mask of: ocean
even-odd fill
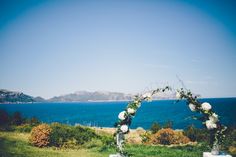
[[[24,117],[36,117],[42,121],[46,123],[58,122],[73,125],[80,124],[89,126],[104,127],[113,127],[118,117],[119,112],[123,111],[127,105],[128,102],[76,102],[71,103],[43,103],[21,104],[0,104],[0,109],[5,110],[11,114],[16,111],[21,112]],[[141,127],[145,129],[149,129],[153,122],[157,122],[163,124],[170,120],[173,122],[173,128],[178,129],[184,129],[189,125],[193,124],[197,127],[201,128],[202,126],[201,122],[200,122],[191,118],[197,114],[190,111],[185,101],[181,101],[177,103],[175,100],[156,100],[151,102],[144,102],[137,112],[137,113],[131,125],[131,128]],[[212,105],[214,110],[220,117],[221,122],[227,126],[236,126],[236,98],[212,98],[210,99],[200,99],[201,102],[208,102]]]

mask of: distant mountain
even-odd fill
[[[48,101],[43,98],[39,96],[37,97],[35,97],[33,98],[35,102],[46,102]]]
[[[73,93],[60,96],[54,97],[48,100],[48,101],[53,102],[70,102],[87,101],[116,101],[127,100],[131,100],[133,96],[131,94],[127,94],[116,92],[103,92],[99,91],[93,92],[82,91],[78,91],[78,92]]]
[[[0,89],[0,103],[23,103],[42,102],[77,102],[96,101],[130,101],[135,96],[131,94],[126,94],[118,92],[106,92],[100,91],[92,92],[84,91],[80,91],[69,94],[58,96],[48,99],[47,100],[41,97],[33,97],[20,92],[11,91],[3,89]],[[153,100],[168,99],[175,99],[175,93],[159,93],[153,97]]]
[[[25,94],[21,92],[9,91],[10,90],[0,89],[0,103],[24,103],[35,102],[34,98],[31,96]]]

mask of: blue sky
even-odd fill
[[[142,1],[136,0],[106,1],[72,1],[38,1],[34,0],[22,1],[6,1],[0,0],[0,55],[1,67],[0,88],[21,91],[34,96],[42,96],[47,98],[80,90],[97,91],[115,91],[129,93],[134,93],[168,84],[177,88],[181,86],[176,76],[180,77],[188,88],[204,97],[227,97],[236,96],[236,7],[235,1],[199,0],[188,0]]]

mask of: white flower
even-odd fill
[[[196,106],[194,104],[190,103],[189,106],[190,110],[192,111],[196,111]]]
[[[209,120],[208,121],[207,119],[206,124],[207,129],[211,130],[215,128],[217,128],[217,126],[213,121]]]
[[[128,126],[126,125],[122,125],[120,128],[123,133],[126,133],[128,130]]]
[[[151,99],[151,95],[152,97],[151,93],[146,93],[141,96],[144,98]]]
[[[136,106],[139,108],[141,105],[141,103],[136,103]]]
[[[176,98],[179,99],[181,98],[181,95],[179,91],[176,91]]]
[[[210,117],[209,115],[209,120],[213,122],[214,123],[218,122],[219,121],[218,116],[217,114],[213,113]]]
[[[125,120],[126,116],[126,111],[123,111],[119,113],[118,118],[121,120]]]
[[[135,113],[135,110],[132,108],[128,108],[127,111],[130,115],[131,114]]]
[[[202,109],[206,111],[208,111],[212,108],[210,104],[206,102],[205,102],[201,104]]]

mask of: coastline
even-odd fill
[[[49,103],[47,104],[53,103],[51,104],[56,103],[91,103],[89,102],[93,103],[94,101],[94,103],[98,102],[102,103],[102,102],[106,103],[107,102],[130,102],[133,100],[125,99],[123,100],[96,100],[80,101],[51,101],[35,102],[0,102],[0,104],[28,104],[45,103]],[[199,100],[208,99],[232,99],[236,99],[236,97],[205,97],[203,98],[199,98]],[[167,100],[173,101],[178,99],[175,98],[161,98],[157,99],[153,99],[152,101],[169,101]]]

